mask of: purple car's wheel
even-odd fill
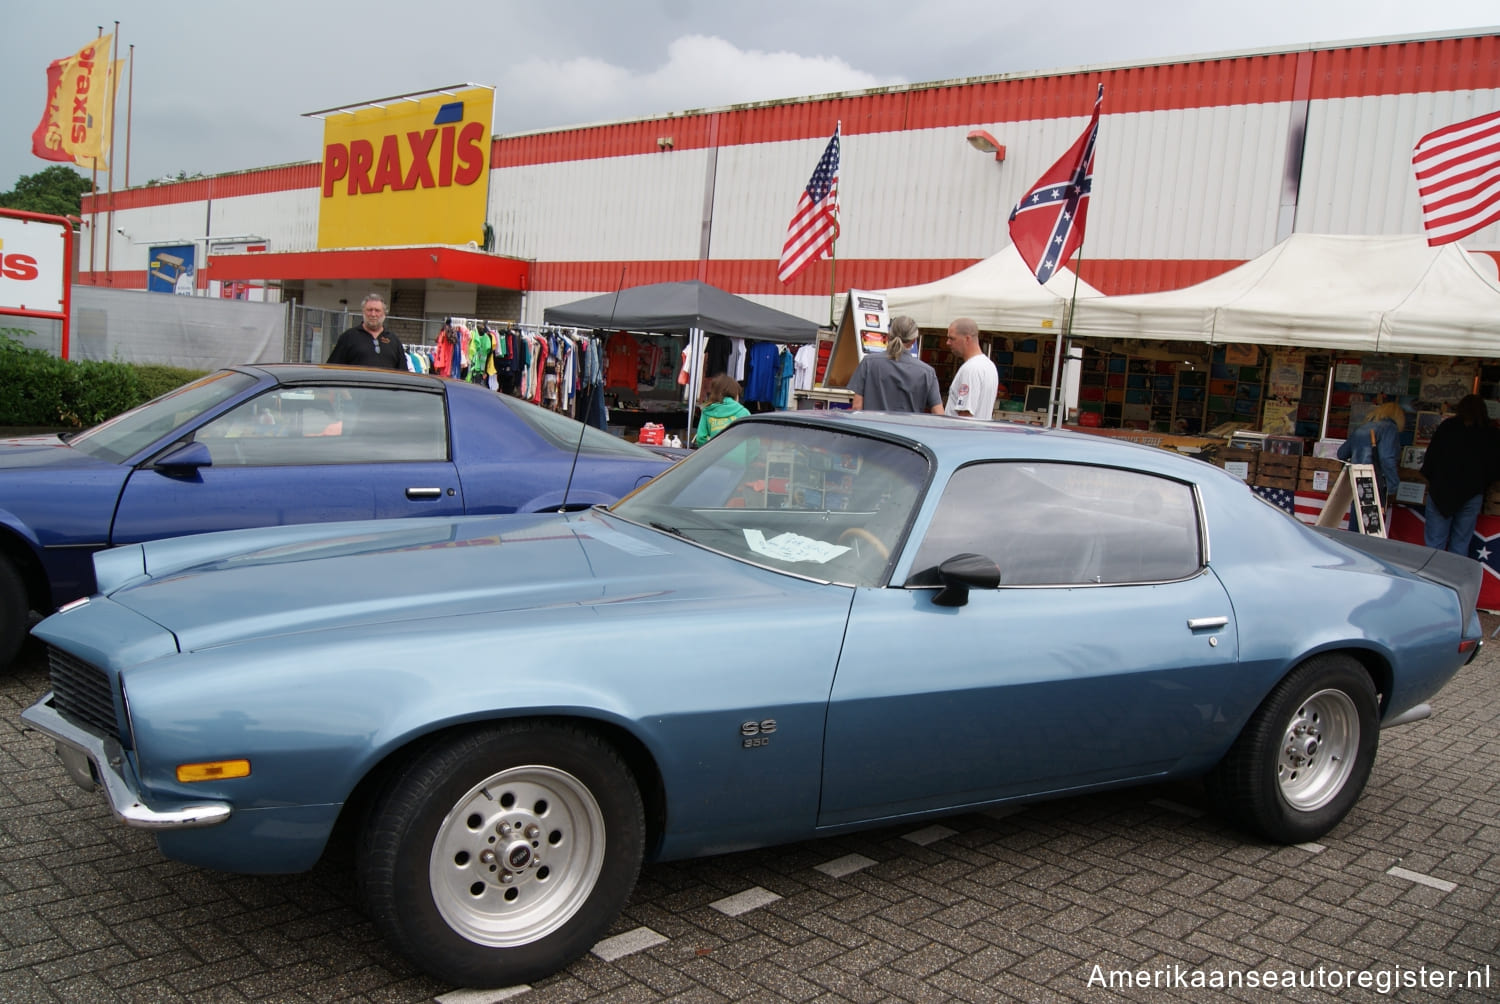
[[[373,919],[389,940],[425,970],[450,983],[472,986],[503,986],[526,982],[554,973],[596,944],[628,899],[642,861],[645,831],[643,806],[632,773],[613,749],[591,733],[567,726],[516,722],[465,733],[429,748],[401,770],[374,807],[360,845],[359,878]]]
[[[1369,776],[1378,743],[1378,697],[1369,674],[1356,660],[1346,655],[1332,654],[1312,658],[1292,671],[1267,696],[1221,762],[1207,778],[1208,790],[1223,812],[1239,824],[1283,844],[1310,841],[1325,834],[1341,821],[1357,800]]]
[[[10,561],[0,556],[0,669],[8,666],[24,642],[28,623],[29,607],[26,590],[19,573]]]

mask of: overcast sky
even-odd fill
[[[209,173],[320,159],[322,128],[306,112],[462,82],[493,85],[497,92],[493,131],[506,134],[749,101],[987,74],[1056,69],[1288,45],[1437,32],[1500,24],[1497,0],[1088,0],[1030,6],[983,0],[444,0],[432,3],[384,0],[261,0],[252,4],[192,3],[2,0],[0,36],[0,192],[50,165],[31,154],[31,134],[44,110],[46,66],[120,21],[121,56],[135,46],[129,179],[133,185],[181,171]],[[116,130],[115,185],[124,184],[126,93],[122,83]]]

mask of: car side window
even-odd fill
[[[1140,472],[1086,465],[1021,462],[995,462],[967,466],[956,471],[945,488],[937,510],[918,551],[906,585],[939,585],[937,565],[957,553],[976,553],[993,559],[1001,570],[1001,586],[1088,585],[1169,581],[1194,575],[1202,568],[1198,513],[1194,493],[1188,484]]]
[[[296,386],[279,388],[244,403],[200,429],[194,438],[208,447],[214,466],[289,466],[410,461],[445,461],[449,457],[445,401],[443,394],[394,388]]]

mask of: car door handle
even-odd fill
[[[1199,630],[1223,627],[1228,624],[1228,618],[1224,616],[1211,617],[1189,618],[1186,623],[1190,630]]]
[[[442,493],[442,489],[438,487],[410,487],[405,491],[406,497],[410,500],[416,500],[437,499],[441,497]]]

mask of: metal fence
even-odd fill
[[[305,306],[294,302],[289,305],[289,314],[284,351],[284,361],[319,363],[324,361],[341,333],[364,322],[360,311],[325,309]],[[407,347],[432,343],[441,324],[441,319],[386,316],[386,328]]]

